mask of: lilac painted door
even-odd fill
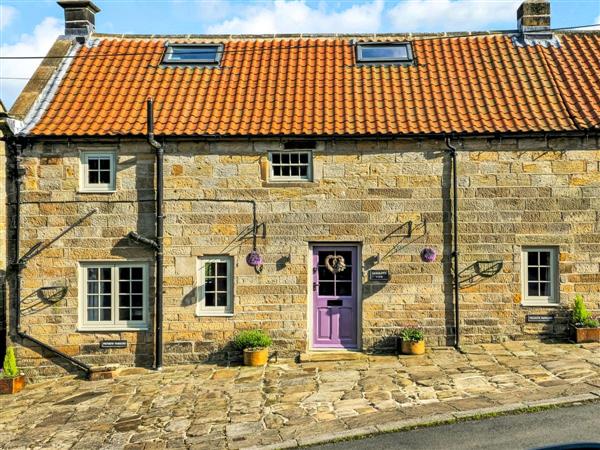
[[[358,264],[357,246],[314,246],[313,251],[313,339],[312,344],[314,348],[357,348],[357,314]]]

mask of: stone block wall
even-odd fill
[[[389,348],[400,326],[424,327],[429,345],[450,345],[454,338],[452,297],[450,160],[442,140],[337,141],[319,142],[314,154],[314,182],[276,185],[262,179],[268,150],[281,149],[279,141],[168,142],[165,157],[165,294],[164,323],[165,363],[193,362],[221,356],[237,330],[260,327],[274,337],[273,350],[286,357],[307,350],[309,297],[309,244],[321,242],[359,243],[362,263],[361,329],[363,350],[374,351]],[[597,224],[600,201],[600,145],[597,138],[575,138],[471,139],[458,142],[460,263],[461,275],[461,330],[463,343],[564,335],[566,310],[575,293],[583,293],[591,310],[600,310],[600,231]],[[98,212],[30,263],[25,272],[23,291],[23,326],[29,333],[91,364],[150,365],[153,356],[152,317],[148,332],[96,333],[78,331],[78,261],[139,259],[153,263],[153,253],[125,238],[132,229],[151,238],[154,234],[153,174],[155,158],[145,142],[123,140],[113,146],[118,150],[117,192],[106,194],[79,193],[79,151],[94,144],[38,144],[26,151],[22,241],[23,252],[39,241],[49,239],[94,207]],[[559,248],[561,309],[521,307],[521,247],[548,244]],[[225,253],[234,257],[234,313],[232,317],[196,317],[197,257]],[[259,226],[258,248],[265,259],[264,271],[257,275],[244,259],[252,248],[252,209],[250,204],[199,201],[205,199],[256,201]],[[55,374],[56,366],[33,347],[19,348],[20,357],[33,375]],[[64,287],[65,295],[57,302],[46,302],[38,293],[43,286]],[[386,284],[367,281],[368,269],[388,269],[392,279]],[[525,314],[557,314],[554,324],[528,324]],[[100,340],[127,339],[128,349],[99,349]],[[422,263],[419,253],[425,246],[435,248],[440,255],[435,263]],[[501,270],[488,278],[477,272],[476,264],[497,266]],[[150,277],[150,299],[155,295]]]

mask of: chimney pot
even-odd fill
[[[61,0],[57,2],[64,10],[65,20],[65,35],[70,36],[88,36],[95,31],[95,14],[101,11],[91,0]]]
[[[547,0],[525,0],[518,9],[517,14],[518,31],[522,34],[524,39],[552,39],[551,26],[551,19],[550,2]]]

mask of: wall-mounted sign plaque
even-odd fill
[[[100,342],[100,348],[104,349],[117,348],[127,348],[127,341],[125,340],[105,340]]]
[[[385,282],[389,281],[389,271],[387,270],[369,270],[368,273],[368,277],[369,281],[372,281]]]
[[[556,316],[552,315],[526,315],[526,322],[529,323],[550,323],[554,322]]]

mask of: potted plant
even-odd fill
[[[600,342],[600,322],[592,318],[585,305],[583,296],[578,294],[575,298],[573,305],[570,322],[572,339],[577,343],[594,342]]]
[[[7,347],[6,353],[3,365],[2,371],[0,371],[0,394],[14,394],[22,390],[25,385],[25,377],[19,370],[17,365],[13,347]]]
[[[406,328],[401,331],[399,336],[401,341],[401,352],[404,354],[417,355],[421,355],[425,353],[425,348],[424,335],[423,331],[415,328]]]
[[[272,339],[264,332],[260,330],[247,330],[241,332],[234,337],[233,342],[233,346],[238,350],[243,351],[244,359],[244,364],[248,366],[262,366],[266,364],[268,359],[268,348],[272,343]]]

